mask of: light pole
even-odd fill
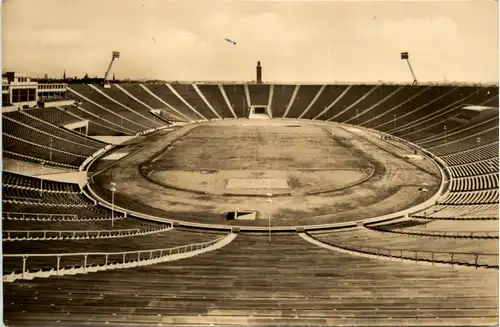
[[[271,221],[272,203],[272,193],[267,193],[268,198],[267,202],[271,203],[270,204],[269,218],[268,222],[269,234],[269,242],[271,242]]]
[[[53,138],[51,135],[50,140],[50,149],[49,156],[49,160],[52,161],[52,154],[53,142]]]
[[[41,161],[40,168],[40,196],[44,195],[43,194],[43,184],[44,168],[44,161]]]
[[[111,218],[112,225],[112,229],[114,226],[114,200],[116,188],[116,183],[112,182],[111,184],[112,198],[112,220]]]
[[[418,81],[417,80],[414,72],[410,62],[409,59],[409,53],[407,52],[401,52],[401,58],[402,60],[406,60],[412,76],[413,77],[413,81],[412,85],[418,85]]]
[[[447,127],[448,126],[444,125],[444,140],[446,143],[447,139]]]
[[[429,185],[425,182],[421,184],[422,186],[419,190],[424,193],[424,203],[427,202],[427,195],[428,189],[426,187]],[[426,210],[424,210],[424,216],[426,216]]]
[[[427,200],[427,195],[428,189],[427,188],[423,188],[422,190],[424,194],[424,202],[428,201]]]

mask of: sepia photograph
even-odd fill
[[[499,11],[498,0],[5,0],[1,1],[2,136],[2,323],[6,327],[315,326],[499,326]]]

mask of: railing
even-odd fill
[[[452,265],[459,265],[479,267],[495,268],[498,269],[498,254],[466,252],[455,252],[433,251],[398,249],[387,249],[379,247],[371,247],[348,244],[342,244],[342,245],[331,243],[327,241],[318,239],[306,232],[305,234],[319,242],[342,249],[355,252],[373,255],[380,257],[389,257],[403,260],[420,261],[435,263],[447,263]]]
[[[379,229],[375,229],[383,232],[389,232],[401,234],[421,236],[447,237],[454,238],[499,238],[499,231],[432,231],[418,230],[408,231],[397,229],[389,230]]]
[[[80,204],[73,203],[69,203],[59,202],[61,203],[49,202],[37,201],[33,202],[27,201],[22,201],[14,200],[7,198],[5,198],[2,200],[8,203],[21,204],[35,204],[44,207],[54,207],[75,208],[79,208],[92,207],[92,205],[87,203],[78,203]],[[24,198],[22,199],[26,199],[28,198]]]
[[[23,202],[30,202],[28,201],[35,202],[39,202],[43,200],[40,198],[33,198],[18,196],[14,196],[4,195],[3,198],[5,200],[11,200],[15,201],[16,200],[20,200]]]
[[[45,267],[50,266],[49,270],[42,270],[39,268],[32,268],[35,273],[45,273],[51,275],[59,275],[64,271],[74,271],[78,269],[85,273],[92,269],[95,271],[120,268],[126,268],[127,265],[131,265],[140,266],[142,261],[163,260],[167,261],[175,256],[181,256],[190,253],[202,250],[214,245],[229,235],[225,235],[214,240],[202,243],[191,244],[170,248],[117,252],[97,252],[75,253],[39,254],[4,254],[4,271],[8,271],[10,266],[14,266],[12,260],[19,262],[19,269],[14,270],[10,269],[11,274],[4,274],[4,280],[10,276],[25,279],[30,273],[28,265],[28,258],[36,259],[37,264]]]
[[[433,220],[484,220],[499,220],[499,217],[489,216],[486,214],[482,217],[461,217],[459,216],[455,217],[451,217],[451,215],[448,217],[433,217],[426,215],[415,215],[411,216],[412,219]],[[428,213],[431,214],[433,213]]]
[[[6,183],[1,185],[3,186],[1,187],[6,187],[11,188],[25,190],[40,192],[46,193],[57,194],[79,194],[82,193],[78,191],[60,190],[55,190],[47,188],[44,189],[39,187],[28,187],[15,184],[10,184]],[[18,196],[8,196],[11,197],[16,197]],[[24,198],[26,197],[17,197],[19,198]]]
[[[499,231],[436,231],[400,229],[387,229],[382,226],[374,226],[364,225],[365,228],[380,232],[400,234],[408,235],[423,236],[441,237],[458,238],[499,238]]]
[[[30,213],[10,212],[4,212],[2,213],[2,217],[3,219],[12,220],[38,220],[41,218],[42,220],[46,219],[50,220],[55,217],[57,219],[61,219],[76,220],[78,219],[78,215],[74,214],[56,214],[34,213]],[[35,217],[35,219],[32,218]]]
[[[3,241],[14,240],[26,240],[35,238],[39,239],[46,239],[50,240],[63,239],[88,238],[93,238],[120,237],[150,234],[172,229],[169,227],[161,227],[163,228],[146,229],[142,230],[139,228],[110,230],[3,230],[2,233]]]
[[[122,220],[126,218],[125,216],[115,216],[114,218],[108,217],[82,217],[78,218],[78,215],[74,214],[51,214],[21,213],[5,213],[4,211],[2,219],[8,220],[35,221],[101,221]]]

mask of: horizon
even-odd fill
[[[337,80],[329,81],[290,81],[270,80],[257,84],[255,80],[176,80],[143,78],[137,79],[126,78],[122,79],[117,78],[115,84],[139,83],[156,82],[171,84],[227,84],[269,85],[352,85],[414,85],[411,80],[401,82],[383,81],[370,81],[366,82],[362,81],[341,81]],[[475,82],[453,81],[419,81],[417,86],[448,86],[452,85],[461,86],[499,86],[499,82]],[[85,80],[81,77],[67,76],[66,81],[74,81]],[[55,80],[53,81],[65,80],[62,78],[48,76],[47,81]],[[88,79],[93,80],[101,80],[105,77],[93,76],[89,76]],[[45,77],[33,77],[27,76],[34,80],[45,80]],[[108,79],[109,81],[113,81],[113,79]]]
[[[484,0],[462,1],[413,1],[409,2],[351,1],[253,1],[145,0],[141,2],[130,0],[100,0],[98,6],[94,0],[5,0],[2,7],[3,48],[2,63],[3,71],[18,71],[34,78],[42,78],[46,74],[52,78],[62,78],[64,70],[67,77],[82,77],[86,72],[90,76],[103,77],[110,60],[112,51],[120,51],[122,57],[116,60],[111,71],[120,80],[217,81],[250,81],[255,79],[255,68],[257,61],[262,61],[264,82],[300,83],[409,83],[413,80],[406,61],[400,59],[400,52],[408,51],[413,69],[420,84],[464,83],[469,84],[498,84],[498,2]],[[235,41],[236,45],[229,43],[226,38]]]

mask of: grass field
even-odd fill
[[[243,124],[239,122],[218,122],[196,128],[167,148],[165,152],[155,158],[147,168],[147,176],[161,185],[182,190],[198,191],[211,194],[253,195],[276,194],[302,194],[330,191],[351,185],[369,176],[373,170],[370,162],[336,140],[321,127],[305,125],[288,125],[255,121],[248,121]]]
[[[347,169],[359,169],[367,167],[368,163],[350,150],[337,142],[321,127],[305,125],[301,127],[287,127],[287,125],[272,123],[268,125],[261,121],[249,122],[243,124],[236,122],[218,122],[198,127],[188,135],[178,141],[160,157],[154,160],[151,168],[155,170],[287,170],[301,169],[312,170]]]
[[[163,131],[143,139],[143,148],[117,162],[94,178],[96,190],[101,196],[111,199],[109,181],[114,180],[119,186],[116,196],[116,203],[130,209],[163,217],[195,222],[236,225],[266,225],[268,216],[272,213],[274,225],[306,225],[331,223],[364,219],[403,210],[424,201],[424,195],[417,190],[425,182],[431,195],[438,189],[440,179],[438,170],[429,159],[413,162],[403,159],[402,154],[411,151],[395,147],[369,132],[363,130],[352,132],[338,125],[321,122],[282,120],[263,121],[233,120],[190,125],[170,132]],[[236,209],[257,211],[257,221],[225,221],[222,213]],[[276,196],[270,205],[265,196],[268,192]],[[238,179],[247,180],[246,184]]]

